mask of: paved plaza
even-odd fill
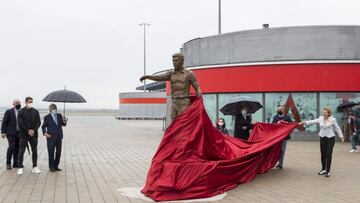
[[[65,129],[65,134],[63,142],[63,152],[60,167],[64,171],[53,173],[49,172],[45,138],[40,135],[38,148],[39,154],[39,168],[44,172],[39,175],[31,174],[31,159],[26,151],[24,164],[25,166],[24,175],[18,176],[15,170],[7,171],[5,165],[5,157],[7,144],[6,140],[1,140],[0,147],[0,202],[82,202],[86,203],[93,202],[146,202],[143,200],[122,195],[119,189],[126,187],[140,188],[144,184],[150,161],[163,134],[161,121],[125,121],[115,120],[113,116],[69,116],[69,125]],[[316,175],[320,168],[319,142],[289,142],[285,162],[285,168],[281,170],[274,169],[263,175],[258,176],[253,182],[240,185],[235,189],[227,192],[225,198],[218,202],[351,202],[360,202],[360,153],[349,154],[350,145],[337,143],[334,147],[332,176],[328,178]]]

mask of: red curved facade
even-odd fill
[[[203,93],[223,93],[256,92],[339,92],[356,92],[360,91],[360,63],[330,63],[326,64],[320,63],[314,64],[284,64],[262,65],[235,66],[225,67],[217,67],[196,69],[192,69],[196,75]],[[167,93],[170,91],[167,84]]]

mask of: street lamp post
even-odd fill
[[[144,22],[144,23],[139,24],[139,26],[143,26],[143,30],[144,34],[143,32],[144,42],[144,60],[143,58],[144,62],[144,75],[146,75],[146,26],[150,26],[150,24]],[[146,80],[142,81],[144,82],[144,92],[146,92]]]
[[[218,5],[219,3],[218,8],[218,34],[221,34],[221,0],[218,0]]]

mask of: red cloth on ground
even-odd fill
[[[244,183],[252,181],[257,175],[265,173],[270,169],[274,167],[280,156],[282,140],[296,128],[297,124],[278,124],[256,123],[250,136],[248,141],[244,141],[237,138],[222,135],[213,125],[207,114],[204,107],[202,98],[197,98],[186,111],[177,118],[167,129],[155,155],[154,156],[147,177],[146,183],[141,192],[147,196],[157,201],[203,198],[214,196],[225,192],[236,187],[240,183]]]

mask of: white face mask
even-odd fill
[[[51,110],[52,115],[53,114],[56,114],[57,112],[57,110]]]
[[[225,124],[222,122],[218,122],[219,127],[220,126],[223,126]]]
[[[32,108],[32,103],[28,103],[25,105],[29,108]]]
[[[243,110],[241,111],[243,115],[247,114],[247,110]]]

